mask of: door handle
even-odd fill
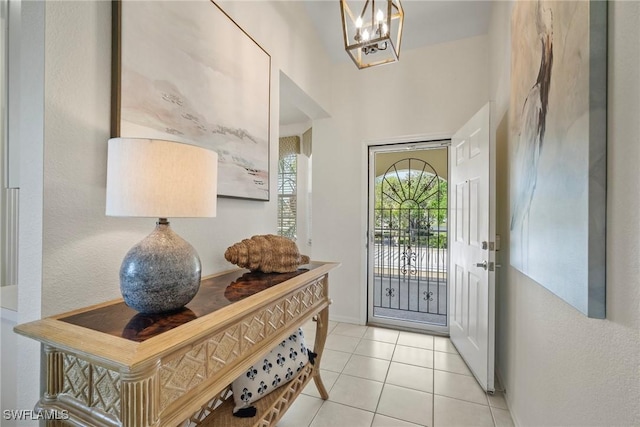
[[[476,267],[480,267],[484,269],[485,270],[487,270],[488,266],[487,262],[486,260],[481,263],[475,263]]]

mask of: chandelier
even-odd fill
[[[351,58],[359,69],[395,62],[399,60],[399,55],[404,15],[400,0],[367,0],[363,1],[351,0],[340,0],[341,11],[345,49]]]

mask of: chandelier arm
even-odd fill
[[[375,16],[375,0],[371,0],[371,27],[372,33],[374,32]]]
[[[363,7],[362,11],[359,16],[364,18],[366,10],[370,2],[370,0],[366,0],[366,1]]]
[[[391,23],[392,12],[392,8],[393,2],[388,2],[387,5],[387,19],[386,19],[389,30],[387,31],[390,31]]]

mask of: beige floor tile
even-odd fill
[[[324,402],[322,399],[317,398],[301,394],[296,399],[292,405],[287,411],[281,420],[278,422],[277,427],[305,427],[309,425]]]
[[[378,414],[375,414],[373,422],[371,427],[420,427],[420,425],[408,422],[393,418]]]
[[[386,383],[394,385],[417,390],[430,393],[433,393],[433,369],[400,363],[392,362],[387,375]]]
[[[406,346],[415,347],[432,350],[434,349],[434,337],[431,335],[422,334],[410,332],[400,332],[397,344]]]
[[[322,362],[322,377],[330,398],[317,409],[319,394],[312,380],[303,391],[302,402],[297,402],[278,425],[282,427],[365,427],[475,426],[513,427],[514,423],[508,410],[503,392],[497,391],[494,396],[485,394],[448,338],[375,327],[369,327],[331,321]],[[316,323],[311,321],[302,326],[308,346],[313,347]]]
[[[410,364],[429,368],[433,368],[434,364],[434,360],[433,351],[419,348],[397,345],[392,358],[394,362]]]
[[[352,337],[334,334],[330,334],[326,339],[325,348],[333,350],[346,352],[351,353],[355,350],[360,340],[359,338]]]
[[[333,321],[329,321],[328,324],[328,333],[331,333],[333,329],[337,326],[338,322]]]
[[[315,334],[310,334],[304,333],[304,336],[305,342],[308,348],[310,348],[313,350],[315,346]]]
[[[434,395],[434,427],[494,427],[493,419],[489,407],[442,396]]]
[[[324,385],[326,390],[330,393],[332,387],[339,376],[339,373],[321,369],[320,372],[320,376]],[[311,380],[305,387],[301,393],[314,397],[320,398],[320,395],[315,384],[315,381]]]
[[[316,329],[316,325],[317,323],[312,320],[308,320],[305,324],[301,326],[301,328],[304,333],[306,339],[308,335],[315,335]]]
[[[480,404],[484,405],[488,405],[487,396],[474,377],[443,371],[434,371],[434,393],[436,394]]]
[[[396,343],[399,335],[399,331],[388,329],[376,327],[369,327],[363,337],[365,339],[377,341],[394,344]]]
[[[504,394],[504,392],[499,391],[495,391],[494,395],[488,394],[487,395],[489,401],[489,405],[500,409],[508,410],[508,408],[506,400]]]
[[[458,353],[455,347],[452,343],[449,338],[436,336],[434,338],[434,350],[438,351],[451,353],[458,354]]]
[[[351,353],[347,353],[328,349],[325,349],[322,356],[321,365],[321,369],[341,373],[351,356]]]
[[[336,427],[340,426],[359,427],[370,427],[374,416],[373,412],[370,412],[328,401],[325,401],[310,425],[310,427]]]
[[[357,355],[353,354],[342,372],[344,374],[367,379],[380,382],[384,382],[386,378],[390,362],[386,360]]]
[[[472,376],[471,372],[463,360],[460,356],[455,354],[436,351],[435,350],[433,360],[434,358],[434,369],[440,370]]]
[[[385,384],[376,412],[386,416],[414,423],[419,425],[432,426],[433,395],[428,393],[387,384]]]
[[[384,342],[368,340],[369,339],[362,339],[359,343],[354,352],[355,354],[388,360],[391,360],[395,348],[394,344]]]
[[[367,330],[367,326],[358,325],[346,323],[340,323],[332,330],[331,334],[343,335],[358,338],[362,338]]]
[[[329,396],[329,400],[338,403],[357,408],[369,411],[375,411],[383,387],[383,383],[361,378],[354,377],[343,374],[341,374],[334,385]]]
[[[512,419],[510,412],[507,410],[492,407],[491,410],[495,423],[495,427],[514,427],[515,425]]]

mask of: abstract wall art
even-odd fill
[[[212,1],[195,1],[134,1],[114,2],[112,136],[156,138],[189,143],[212,149],[219,154],[218,195],[269,201],[270,80],[270,56]]]
[[[589,317],[605,318],[606,156],[606,39],[607,5],[605,1],[525,1],[515,1],[512,14],[511,89],[509,128],[510,182],[510,264]]]

